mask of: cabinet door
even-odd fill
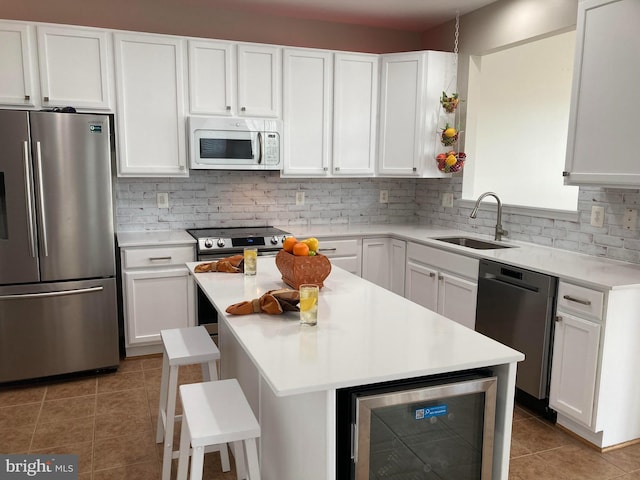
[[[335,53],[334,85],[333,138],[333,175],[373,175],[375,171],[378,85],[378,55]]]
[[[637,126],[640,122],[640,91],[637,87],[640,76],[640,65],[637,54],[637,46],[640,42],[640,32],[637,27],[637,20],[640,16],[640,3],[636,0],[591,0],[579,2],[576,35],[576,51],[567,148],[565,184],[587,184],[607,186],[640,185],[640,165],[635,154],[640,148],[640,138],[637,134]]]
[[[340,267],[356,275],[361,276],[362,254],[362,241],[358,238],[341,239],[325,238],[319,238],[319,252],[327,256],[333,265]]]
[[[236,110],[234,99],[235,95],[235,87],[234,82],[236,77],[233,71],[235,65],[233,45],[225,42],[188,40],[189,90],[190,112],[194,114],[230,115]]]
[[[238,114],[242,116],[280,117],[281,93],[281,81],[280,73],[282,65],[280,48],[271,46],[244,44],[240,44],[238,48]]]
[[[31,27],[25,24],[9,22],[0,22],[0,66],[0,104],[20,106],[35,106],[36,87],[34,66],[35,53]]]
[[[406,264],[405,297],[406,298],[427,308],[435,312],[438,312],[438,272],[435,270],[424,265],[416,263],[409,259]]]
[[[424,56],[420,53],[406,53],[404,54],[392,54],[382,56],[381,73],[380,135],[379,142],[379,157],[378,172],[383,174],[406,175],[417,175],[417,156],[419,145],[419,107],[421,99],[420,93],[423,80]]]
[[[390,248],[390,238],[381,238],[377,239],[363,239],[362,270],[362,278],[370,281],[389,290],[390,276],[390,258],[389,254]]]
[[[195,325],[195,302],[193,282],[186,269],[167,270],[161,269],[138,271],[125,271],[123,275],[124,279],[124,301],[125,309],[126,341],[128,345],[159,343],[161,329],[189,327]]]
[[[181,38],[139,34],[119,34],[115,35],[117,104],[119,176],[188,176],[186,161],[184,100],[184,45]]]
[[[600,324],[585,320],[566,313],[559,312],[555,326],[555,330],[550,391],[550,406],[556,410],[590,427],[592,426],[600,333]]]
[[[404,296],[405,288],[406,255],[406,242],[403,240],[392,239],[390,247],[390,272],[391,270],[389,290],[399,295]]]
[[[111,68],[110,47],[108,33],[100,30],[63,27],[37,26],[38,38],[41,94],[43,106],[70,106],[78,108],[111,110]]]
[[[285,49],[283,56],[283,66],[284,76],[283,80],[284,100],[283,110],[284,130],[284,160],[283,173],[294,175],[327,175],[331,156],[330,152],[332,123],[331,108],[333,69],[331,52],[325,52],[301,49]]]
[[[444,316],[471,329],[475,329],[476,306],[477,294],[477,282],[470,281],[462,278],[444,273],[439,273],[438,303],[438,312]]]

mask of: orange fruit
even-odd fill
[[[297,256],[308,256],[309,254],[309,247],[305,243],[299,242],[293,246],[293,254]]]
[[[298,241],[295,237],[291,236],[292,237],[286,237],[284,241],[283,242],[283,249],[288,252],[291,253],[293,252],[294,245],[299,242]]]

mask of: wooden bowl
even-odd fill
[[[331,264],[329,260],[325,255],[317,254],[314,256],[296,256],[281,249],[276,256],[275,263],[282,275],[282,280],[289,286],[297,290],[301,284],[310,284],[317,285],[320,289],[324,286],[323,282],[327,277],[331,270]]]

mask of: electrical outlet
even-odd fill
[[[447,193],[443,193],[442,200],[442,206],[450,208],[453,207],[453,193],[449,192]]]
[[[379,201],[379,203],[388,203],[388,190],[380,190]]]
[[[304,205],[305,201],[305,192],[303,191],[300,191],[296,192],[296,205],[299,206]]]
[[[157,194],[157,206],[158,208],[167,209],[169,208],[169,202],[168,193],[166,192],[160,192],[158,193]]]
[[[628,230],[635,231],[637,227],[637,209],[626,209],[624,215],[623,224],[624,228]]]
[[[603,227],[604,221],[604,207],[600,206],[592,206],[591,215],[591,220],[590,225],[596,227]]]

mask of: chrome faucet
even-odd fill
[[[502,240],[502,236],[507,236],[509,232],[502,228],[501,222],[502,212],[502,205],[500,200],[497,194],[493,192],[485,192],[478,198],[474,207],[470,215],[470,218],[476,218],[479,206],[482,200],[487,196],[492,196],[496,199],[497,203],[497,221],[495,229],[495,235],[494,239],[498,241]]]

